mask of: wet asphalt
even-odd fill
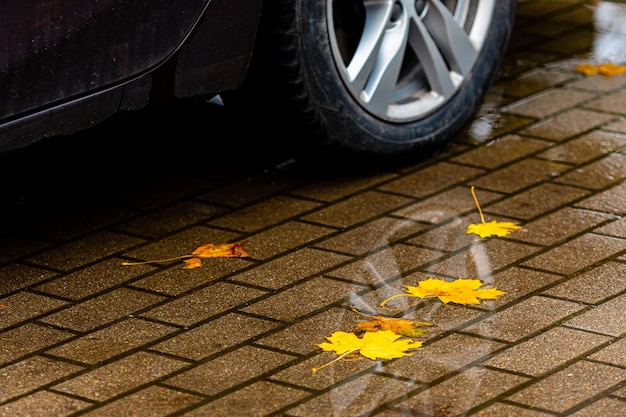
[[[626,413],[626,76],[585,75],[576,71],[577,64],[617,58],[626,36],[624,4],[597,5],[575,0],[521,0],[513,38],[498,80],[473,121],[445,150],[414,162],[360,167],[270,147],[213,103],[190,103],[0,156],[3,183],[0,240],[0,416],[303,416],[445,417],[450,416],[617,416]],[[353,310],[372,315],[388,315],[433,323],[418,340],[424,343],[409,356],[392,360],[341,360],[312,373],[337,356],[316,346],[337,330],[349,332],[366,318]],[[474,305],[398,299],[393,315],[379,303],[428,278],[476,278],[507,293]],[[183,255],[209,243],[241,242],[250,257],[203,259],[201,267],[185,271],[177,260],[124,267],[121,262],[162,259]],[[473,185],[486,219],[516,223],[522,230],[504,237],[481,239],[463,232],[481,219],[470,191]]]

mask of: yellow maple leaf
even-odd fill
[[[406,286],[407,293],[397,294],[386,299],[380,305],[381,307],[391,300],[398,297],[405,296],[417,297],[421,299],[428,298],[437,298],[445,304],[452,302],[458,304],[479,304],[481,299],[493,299],[506,293],[496,288],[480,288],[486,285],[477,279],[468,279],[460,278],[451,282],[430,277],[426,280],[420,281],[417,286]]]
[[[505,237],[510,233],[519,231],[521,227],[511,222],[496,222],[498,221],[485,222],[483,213],[476,196],[474,186],[471,187],[471,192],[480,215],[481,220],[481,224],[470,224],[466,229],[466,234],[475,234],[482,238],[486,238],[492,236]]]
[[[466,230],[466,234],[475,234],[482,238],[486,238],[491,236],[506,237],[510,233],[519,231],[519,226],[511,222],[502,222],[493,221],[489,222],[468,225]]]
[[[418,337],[426,335],[425,327],[435,327],[434,323],[426,321],[416,321],[407,319],[403,319],[379,316],[371,316],[353,309],[353,311],[373,318],[372,320],[357,323],[354,328],[355,333],[368,332],[374,332],[388,330],[400,335],[408,337]]]
[[[354,353],[358,353],[364,357],[372,360],[381,359],[391,359],[409,356],[408,350],[418,348],[422,346],[422,342],[415,342],[410,339],[400,339],[403,337],[389,330],[384,330],[375,332],[367,332],[360,338],[355,334],[342,331],[337,331],[327,338],[328,341],[316,345],[326,351],[333,351],[340,356],[320,367],[312,368],[313,372],[323,368],[348,355]]]
[[[615,75],[618,75],[626,73],[626,65],[617,65],[611,62],[606,63],[598,64],[582,63],[577,66],[575,70],[582,73],[586,75],[602,75],[608,77]]]
[[[194,269],[201,266],[201,258],[234,257],[248,257],[248,254],[242,247],[241,241],[236,243],[232,243],[216,245],[213,243],[209,243],[202,245],[197,248],[190,254],[164,259],[136,262],[122,262],[121,265],[127,266],[142,265],[142,264],[167,262],[175,260],[183,260],[184,264],[183,269]]]

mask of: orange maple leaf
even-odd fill
[[[194,269],[201,266],[201,258],[235,257],[249,257],[248,253],[243,248],[241,242],[216,245],[213,243],[208,243],[200,246],[194,250],[191,254],[183,255],[171,258],[156,260],[137,262],[122,262],[121,265],[128,266],[139,265],[151,263],[158,263],[167,262],[175,260],[183,260],[184,264],[183,269]]]
[[[374,332],[378,331],[389,330],[397,334],[408,337],[417,337],[424,336],[426,332],[423,327],[434,327],[436,324],[425,321],[416,321],[407,319],[403,319],[379,316],[371,316],[353,309],[352,310],[354,311],[372,318],[372,320],[364,322],[357,323],[355,327],[355,333],[366,332]]]

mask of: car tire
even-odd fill
[[[239,90],[222,94],[226,107],[257,116],[255,126],[267,129],[270,134],[293,148],[323,145],[357,155],[383,157],[401,157],[429,154],[447,144],[461,131],[478,109],[494,81],[510,37],[517,2],[513,0],[416,0],[387,1],[333,0],[266,0],[248,78]]]

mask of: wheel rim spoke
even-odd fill
[[[439,108],[456,93],[464,78],[471,72],[485,38],[495,4],[493,0],[361,0],[332,0],[329,9],[329,26],[333,56],[346,87],[359,104],[374,116],[390,121],[407,122],[421,119]],[[351,31],[351,38],[357,40],[352,47],[342,44],[342,33]],[[475,30],[470,26],[474,25],[481,30]]]

